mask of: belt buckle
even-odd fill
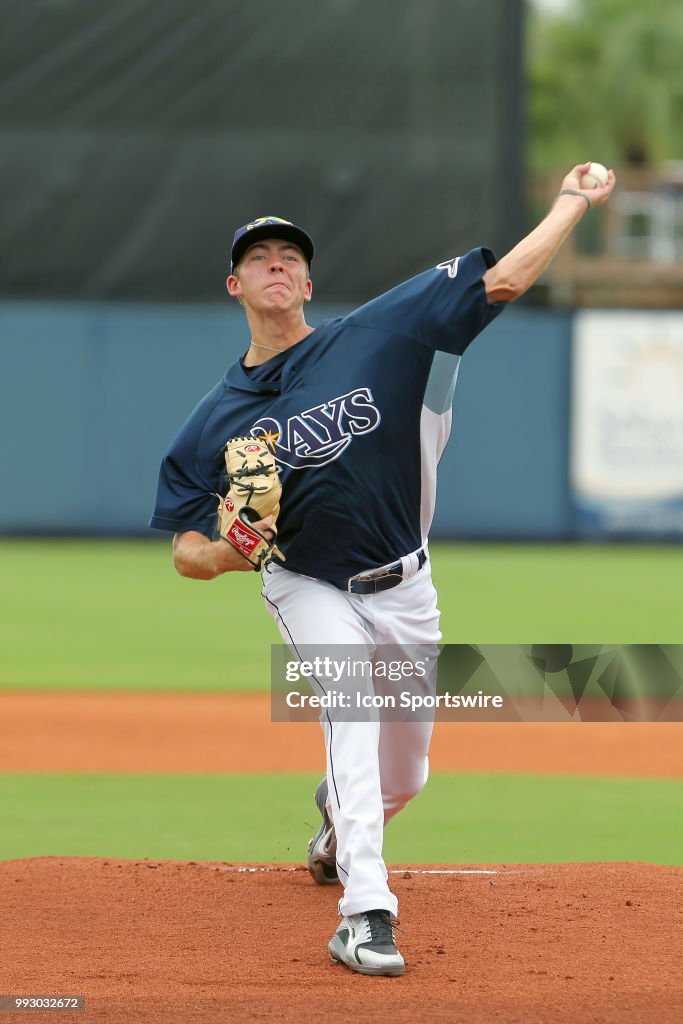
[[[403,578],[402,568],[400,563],[386,569],[365,575],[359,578],[357,576],[354,582],[374,584],[374,593],[376,593],[376,583],[381,580],[395,577],[397,581],[396,585],[401,582]],[[349,581],[349,587],[351,587],[351,581]]]
[[[398,567],[394,566],[380,572],[373,577],[369,577],[377,580],[391,577],[398,577],[401,581],[403,578],[402,567],[399,565]],[[397,567],[399,571],[396,571]]]
[[[398,573],[394,570],[402,568],[399,564],[382,569],[374,571],[355,578],[359,581],[364,582],[368,582],[382,579],[388,576],[397,575],[402,575],[402,571]]]
[[[403,578],[402,564],[399,562],[387,568],[365,574],[355,576],[349,579],[346,584],[346,591],[350,593],[354,592],[352,588],[354,583],[374,583],[379,580],[391,577],[396,577],[400,583]]]

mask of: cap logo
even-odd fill
[[[278,224],[292,225],[292,222],[282,218],[271,216],[259,218],[247,225],[245,230],[250,230],[258,226],[265,224],[277,223]]]

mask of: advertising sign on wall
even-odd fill
[[[571,431],[571,487],[577,513],[577,527],[581,536],[683,536],[683,313],[584,311],[577,313],[574,326]]]

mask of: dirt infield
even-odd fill
[[[486,1024],[680,1024],[683,999],[680,970],[683,869],[645,865],[564,865],[500,868],[496,874],[423,874],[402,870],[392,878],[406,923],[398,935],[407,964],[406,975],[398,979],[361,977],[330,961],[325,948],[336,918],[337,889],[315,887],[305,870],[283,866],[247,874],[227,865],[44,858],[0,863],[3,914],[0,918],[0,990],[4,993],[81,995],[86,999],[85,1013],[2,1014],[2,1020],[174,1024],[261,1021],[347,1023],[350,1018],[370,1022],[454,1022]]]
[[[317,771],[325,765],[321,735],[318,724],[271,723],[269,696],[262,694],[192,694],[0,692],[0,772],[192,772]],[[683,778],[683,723],[650,723],[557,723],[437,724],[429,758],[434,771],[511,772],[618,775]]]
[[[325,946],[336,924],[338,889],[316,887],[303,867],[282,865],[244,869],[237,865],[68,858],[40,858],[0,862],[0,994],[85,996],[85,1012],[0,1013],[0,1020],[84,1024],[209,1024],[322,1020],[324,1024],[430,1022],[481,1024],[679,1024],[683,1016],[680,952],[683,944],[683,869],[640,864],[518,865],[393,870],[392,877],[404,923],[397,937],[408,966],[403,978],[364,978],[330,962]],[[261,696],[259,695],[0,693],[0,772],[146,772],[313,771],[322,768],[322,744],[318,725],[271,724],[267,699]],[[437,727],[431,756],[434,770],[565,773],[682,777],[683,724],[574,724],[450,724]]]

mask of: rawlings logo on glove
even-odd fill
[[[271,537],[254,528],[253,524],[272,514],[277,519],[282,488],[273,454],[264,443],[253,437],[239,437],[228,440],[224,450],[229,490],[227,496],[219,496],[218,518],[220,535],[253,566],[254,570],[260,570],[274,554],[284,561],[284,556],[275,545],[277,531],[274,524],[268,531]]]

